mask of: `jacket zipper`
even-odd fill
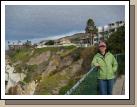
[[[102,59],[103,59],[104,62],[105,62],[105,65],[106,65],[105,69],[106,68],[105,73],[106,74],[105,76],[106,78],[105,79],[107,79],[107,64],[106,64],[105,57],[106,57],[106,55],[105,56],[101,56]],[[107,53],[106,53],[107,54]]]

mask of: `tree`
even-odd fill
[[[121,27],[119,27],[116,32],[112,33],[107,41],[108,43],[108,47],[111,52],[115,54],[118,53],[124,53],[125,51],[125,27],[123,26]]]
[[[24,45],[29,47],[30,45],[31,47],[31,41],[27,40]]]
[[[46,45],[54,45],[54,41],[53,40],[49,40],[49,41],[44,44]]]
[[[88,35],[89,33],[91,37],[91,41],[90,44],[94,45],[93,44],[93,38],[97,32],[97,29],[93,20],[92,19],[88,19],[87,24],[85,30],[85,31]]]
[[[20,42],[22,41],[18,40],[18,44],[22,43]]]

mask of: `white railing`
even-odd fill
[[[89,72],[84,75],[72,88],[68,91],[67,91],[65,95],[69,95],[82,83],[85,79],[96,67],[92,67],[89,71]]]

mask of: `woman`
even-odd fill
[[[95,55],[91,64],[93,65],[91,66],[95,66],[98,67],[98,73],[99,87],[99,91],[101,95],[112,95],[112,91],[115,77],[118,66],[118,64],[115,58],[111,53],[107,51],[107,47],[106,42],[102,41],[101,41],[98,46],[99,50],[99,52]]]

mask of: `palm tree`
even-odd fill
[[[87,24],[85,30],[86,33],[89,34],[90,34],[91,38],[90,44],[94,45],[93,44],[93,39],[96,33],[97,33],[97,29],[93,20],[92,19],[88,19]]]
[[[20,39],[19,41],[18,39],[18,46],[21,42]]]

